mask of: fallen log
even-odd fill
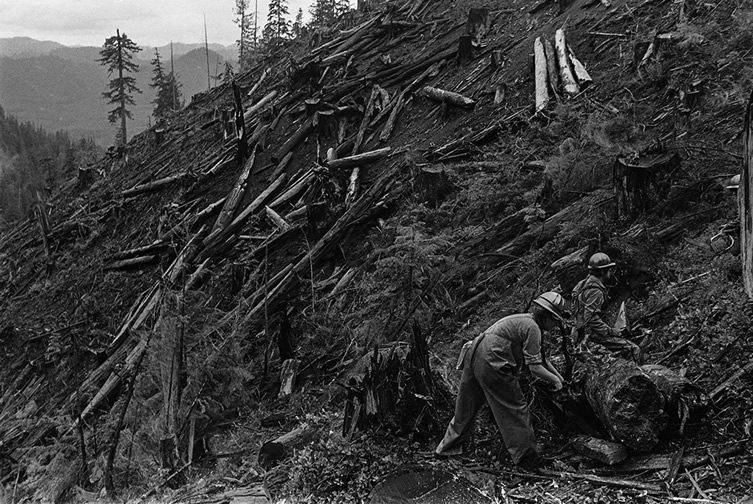
[[[152,244],[118,252],[108,258],[109,261],[117,261],[130,258],[156,254],[160,253],[170,246],[169,242],[158,240]]]
[[[354,143],[351,155],[356,155],[361,147],[365,134],[365,133],[375,109],[376,103],[379,98],[382,98],[384,104],[383,94],[380,92],[383,91],[376,83],[373,88],[357,134]]]
[[[260,448],[257,461],[260,466],[266,470],[271,469],[287,458],[292,455],[294,450],[302,447],[313,442],[316,437],[316,429],[310,426],[305,422],[295,429],[271,441],[264,443]]]
[[[477,145],[491,137],[498,132],[500,128],[499,124],[494,124],[481,130],[472,132],[448,143],[427,153],[427,159],[434,161],[444,159],[456,155],[460,152],[466,151],[469,145]]]
[[[540,37],[537,37],[534,42],[534,63],[535,69],[534,73],[535,79],[535,112],[538,113],[545,109],[549,102],[549,97],[547,83],[547,62],[543,45]]]
[[[660,433],[666,425],[665,401],[662,394],[650,378],[635,363],[614,357],[608,364],[598,363],[590,365],[585,387],[585,394],[587,399],[597,416],[613,438],[631,449],[638,451],[650,451],[658,442]]]
[[[735,382],[745,375],[745,374],[753,372],[753,361],[747,363],[744,367],[740,368],[722,383],[709,393],[709,398],[713,401],[717,400],[721,394],[725,391]]]
[[[159,255],[145,255],[147,256],[135,257],[109,262],[103,266],[103,271],[135,270],[140,269],[154,265],[159,262]]]
[[[702,391],[686,378],[664,366],[657,364],[646,364],[641,367],[663,395],[665,400],[665,410],[668,415],[669,429],[683,435],[686,422],[693,415],[701,411],[706,405],[706,401]]]
[[[282,232],[289,230],[292,226],[281,217],[278,213],[273,210],[268,206],[265,206],[265,211],[267,216],[272,223]]]
[[[454,92],[444,90],[428,86],[426,86],[421,90],[421,94],[432,100],[442,103],[446,103],[452,105],[463,108],[473,108],[476,104],[475,100]]]
[[[611,466],[625,460],[628,456],[628,451],[624,445],[617,443],[585,435],[580,435],[575,437],[571,440],[571,444],[576,452],[603,463]]]
[[[217,219],[212,229],[212,232],[221,230],[231,222],[238,206],[246,193],[249,182],[249,178],[254,166],[256,155],[256,149],[254,148],[233,188],[229,194]]]
[[[599,472],[605,474],[635,473],[647,471],[667,470],[671,467],[675,454],[653,454],[634,456],[621,463]],[[708,463],[713,460],[717,460],[740,454],[745,452],[747,440],[729,442],[722,446],[711,447],[703,449],[701,453],[684,454],[679,464],[679,468],[693,469]]]
[[[176,182],[188,177],[186,173],[179,174],[163,178],[156,181],[136,186],[130,189],[125,190],[120,193],[121,197],[126,198],[135,196],[140,194],[157,191]]]
[[[586,246],[575,251],[553,262],[550,267],[552,268],[562,290],[562,293],[566,295],[570,293],[576,284],[584,277],[586,269],[586,263],[589,253],[590,247]]]
[[[565,92],[572,96],[579,94],[580,90],[571,71],[568,59],[567,48],[564,30],[561,28],[556,30],[555,35],[555,47],[558,59],[560,74],[560,78]]]
[[[742,277],[745,290],[749,298],[753,299],[753,91],[747,105],[744,123],[744,153],[739,186],[737,191],[738,201],[738,211],[740,226],[740,246],[742,261]]]
[[[334,160],[328,163],[329,168],[334,170],[341,169],[348,169],[361,166],[375,162],[387,156],[391,151],[391,147],[386,147],[376,150]]]
[[[310,117],[304,121],[301,125],[283,144],[278,150],[273,153],[272,158],[273,161],[278,161],[282,159],[315,130],[314,122],[314,118]]]

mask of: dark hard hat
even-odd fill
[[[588,265],[588,270],[600,270],[610,268],[616,266],[616,263],[613,262],[607,254],[601,252],[597,252],[590,257]]]

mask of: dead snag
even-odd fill
[[[348,391],[344,412],[343,435],[350,438],[357,428],[363,430],[376,425],[386,425],[401,432],[429,433],[436,425],[436,413],[434,407],[434,398],[435,388],[430,371],[428,353],[426,342],[418,326],[414,323],[412,343],[398,342],[380,347],[375,346],[373,351],[363,356],[348,377],[345,385]]]
[[[293,389],[300,365],[300,360],[292,358],[290,359],[286,359],[282,364],[280,375],[280,381],[281,383],[278,397],[282,398],[292,394]]]
[[[557,54],[552,43],[548,38],[543,40],[547,66],[547,72],[550,89],[555,97],[558,97],[559,81],[559,76],[557,70]]]
[[[572,50],[568,44],[567,49],[569,58],[572,65],[573,71],[581,89],[585,89],[594,82],[588,73],[584,65],[577,58]]]
[[[588,366],[589,370],[585,388],[586,398],[596,414],[613,438],[617,441],[636,451],[650,451],[658,442],[660,433],[667,424],[664,396],[647,374],[638,367],[635,363],[614,357],[606,366],[603,362],[591,362]]]

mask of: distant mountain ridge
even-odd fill
[[[7,112],[24,121],[30,121],[50,131],[66,130],[74,140],[79,137],[93,138],[99,145],[106,146],[113,144],[115,127],[107,121],[107,113],[112,107],[100,96],[106,89],[109,80],[106,70],[98,62],[100,47],[70,47],[52,42],[42,42],[22,37],[11,39],[0,39],[0,104]],[[190,102],[192,95],[207,90],[206,55],[202,44],[173,44],[175,70],[186,104]],[[137,86],[144,92],[133,97],[137,104],[131,109],[134,120],[129,122],[129,133],[134,134],[149,126],[155,92],[149,87],[153,70],[150,61],[154,56],[154,49],[145,48],[138,55],[139,71],[136,75]],[[223,70],[226,57],[210,49],[209,73],[214,76]],[[168,47],[158,48],[165,67],[169,69],[170,52]],[[2,55],[3,51],[12,52],[15,56]],[[25,51],[32,56],[20,56]]]
[[[80,59],[82,54],[89,54],[93,51],[99,51],[101,47],[80,45],[68,46],[52,41],[42,41],[27,37],[12,37],[10,38],[0,38],[0,57],[8,57],[13,58],[51,55],[58,55],[65,59]],[[233,44],[227,46],[215,43],[208,43],[209,50],[222,56],[224,60],[234,62],[237,58],[237,47]],[[204,49],[204,43],[190,43],[174,42],[173,47],[173,56],[178,57],[196,49]],[[140,45],[137,40],[133,40],[144,50],[136,55],[137,59],[149,61],[153,58],[155,46]],[[169,58],[170,52],[170,44],[156,47],[164,58]]]

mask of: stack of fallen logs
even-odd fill
[[[538,113],[546,109],[550,101],[550,91],[556,97],[560,95],[560,85],[565,94],[572,96],[578,95],[581,91],[586,89],[593,81],[585,67],[578,59],[566,41],[564,28],[556,29],[553,46],[549,39],[537,37],[534,42],[535,101],[535,112]]]

